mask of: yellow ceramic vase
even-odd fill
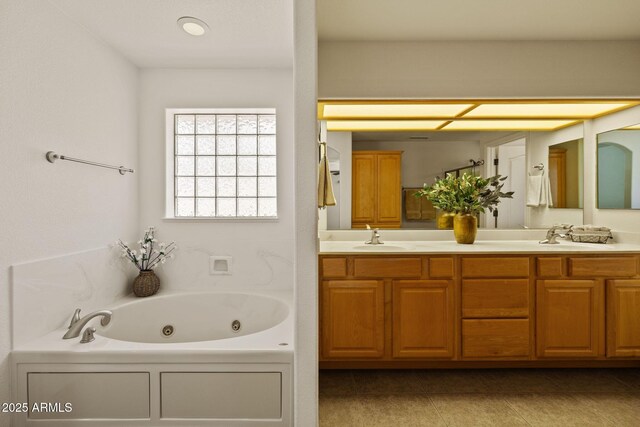
[[[455,213],[447,212],[443,212],[437,219],[437,228],[440,229],[452,229],[454,226],[454,218],[456,214]]]
[[[477,216],[470,214],[456,214],[453,221],[453,225],[454,235],[457,243],[462,244],[473,244],[477,234]]]

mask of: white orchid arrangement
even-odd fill
[[[146,231],[143,238],[137,242],[140,247],[139,251],[130,248],[128,244],[119,239],[116,244],[122,249],[122,257],[126,258],[130,261],[141,271],[146,271],[155,269],[158,265],[163,264],[168,260],[174,257],[174,252],[177,248],[174,241],[168,244],[158,242],[155,236],[155,227],[149,227]]]

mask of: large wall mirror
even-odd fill
[[[534,132],[491,131],[410,132],[327,132],[328,156],[338,205],[326,208],[326,229],[363,228],[367,223],[383,228],[420,229],[437,229],[440,213],[425,199],[417,199],[414,195],[425,183],[432,184],[436,178],[449,174],[459,175],[466,173],[487,177],[498,174],[508,177],[503,191],[514,191],[513,199],[503,199],[498,208],[498,216],[488,213],[480,216],[478,225],[482,228],[516,229],[531,228],[545,228],[557,222],[582,223],[583,191],[583,129],[581,125],[556,131]],[[551,210],[551,204],[541,200],[533,209],[528,195],[529,177],[542,172],[532,166],[543,163],[545,183],[549,181],[554,208],[569,208]],[[383,182],[392,183],[384,187]]]
[[[599,209],[640,209],[640,125],[635,125],[602,133],[597,135],[597,178],[598,182],[597,189],[597,203]]]

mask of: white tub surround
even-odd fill
[[[79,307],[83,308],[83,315],[108,306],[112,306],[130,291],[130,284],[136,272],[120,258],[118,252],[106,247],[16,265],[12,265],[12,318],[14,349],[49,333],[52,329],[67,326],[75,308]]]
[[[161,425],[182,426],[247,426],[260,425],[291,426],[293,336],[292,293],[288,291],[206,292],[175,292],[162,290],[155,296],[144,299],[127,296],[116,304],[102,308],[114,312],[110,324],[102,328],[98,317],[87,324],[96,328],[95,341],[83,345],[78,338],[62,340],[67,328],[63,326],[44,336],[16,348],[12,354],[14,389],[14,400],[31,404],[38,401],[72,402],[73,412],[17,414],[14,419],[15,426],[40,425],[38,420],[47,419],[47,425],[84,426],[154,426]],[[166,325],[174,326],[174,334],[164,338],[162,331]],[[242,326],[238,332],[231,330],[233,320],[239,320]]]

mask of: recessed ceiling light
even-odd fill
[[[199,19],[192,17],[185,16],[178,19],[177,22],[179,27],[188,34],[194,36],[202,36],[210,29],[206,23]]]

